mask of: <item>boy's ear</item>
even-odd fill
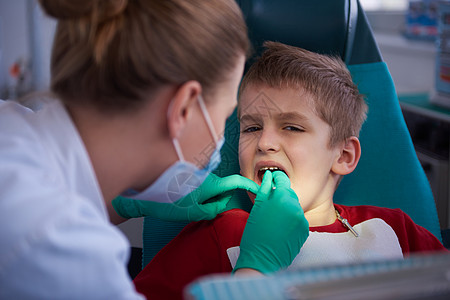
[[[359,161],[361,154],[361,148],[360,143],[358,137],[352,136],[345,141],[343,148],[340,149],[340,153],[333,164],[332,169],[333,172],[339,175],[346,175],[352,172],[356,167]]]
[[[171,138],[175,138],[179,137],[187,122],[191,118],[196,107],[197,99],[201,93],[202,89],[200,83],[196,81],[188,81],[181,85],[176,91],[169,105],[167,116],[167,120],[169,132]]]

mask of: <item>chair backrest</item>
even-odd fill
[[[335,55],[339,55],[348,65],[381,61],[381,56],[366,17],[358,1],[354,0],[286,0],[277,1],[263,0],[237,0],[243,12],[249,31],[249,36],[255,51],[255,58],[262,50],[262,43],[267,40],[276,41],[295,46],[319,53]]]
[[[353,205],[367,204],[401,209],[410,215],[416,223],[425,227],[441,239],[435,204],[429,184],[417,158],[399,106],[394,86],[388,70],[382,59],[364,12],[357,0],[284,0],[280,1],[262,0],[238,0],[249,28],[249,34],[256,56],[261,52],[263,40],[272,40],[300,47],[320,53],[338,55],[346,62],[361,93],[365,95],[369,106],[368,118],[362,129],[360,138],[363,150],[363,154],[357,168],[352,174],[345,176],[335,195],[335,201],[342,204]],[[187,224],[162,221],[147,216],[144,221],[143,246],[143,267],[147,264],[157,252]],[[238,159],[239,124],[235,112],[227,121],[225,134],[226,142],[221,150],[222,162],[215,173],[220,176],[236,174],[240,171]],[[245,192],[237,191],[228,206],[248,210],[252,207]]]

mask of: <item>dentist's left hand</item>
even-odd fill
[[[122,217],[127,218],[133,218],[146,216],[150,216],[170,221],[190,221],[209,220],[215,218],[217,214],[224,212],[227,204],[231,198],[235,189],[243,189],[251,192],[257,194],[259,187],[255,182],[240,175],[232,175],[221,178],[216,175],[211,173],[201,185],[197,189],[173,203],[162,203],[118,197],[113,200],[112,204],[117,213]]]

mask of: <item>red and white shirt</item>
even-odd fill
[[[358,239],[338,220],[328,226],[310,227],[310,234],[299,254],[294,260],[291,267],[308,266],[331,263],[345,263],[378,259],[398,258],[414,252],[423,252],[441,250],[446,250],[438,239],[426,229],[414,223],[411,218],[399,209],[390,209],[371,206],[346,206],[334,204],[343,218],[347,219],[350,224],[359,234]],[[218,215],[214,220],[195,222],[188,225],[181,231],[179,235],[161,250],[154,258],[138,275],[134,280],[137,290],[149,299],[182,299],[183,288],[192,281],[202,276],[217,273],[230,273],[233,268],[239,254],[239,246],[242,234],[249,214],[241,209],[234,209]]]

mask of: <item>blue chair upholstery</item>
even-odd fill
[[[276,41],[324,54],[338,55],[348,64],[360,64],[381,61],[381,56],[366,17],[358,1],[354,0],[286,0],[277,1],[269,0],[237,0],[243,12],[249,31],[249,36],[257,57],[262,52],[262,43],[267,40]]]
[[[368,118],[362,129],[360,138],[363,150],[359,165],[353,173],[344,177],[335,195],[336,204],[359,205],[367,204],[401,209],[411,216],[416,223],[425,227],[441,240],[436,208],[429,184],[418,160],[400,109],[392,79],[379,51],[364,12],[357,0],[285,0],[281,1],[259,0],[237,0],[244,14],[249,30],[249,34],[256,57],[261,51],[264,40],[272,40],[300,47],[320,53],[338,55],[346,62],[361,93],[365,95],[369,108]],[[187,224],[168,222],[146,217],[144,221],[143,247],[143,267],[147,264],[157,252]],[[225,136],[226,142],[222,149],[222,163],[215,172],[219,177],[239,173],[238,153],[239,125],[235,112],[227,121]],[[248,210],[252,207],[245,192],[237,191],[228,206]]]

